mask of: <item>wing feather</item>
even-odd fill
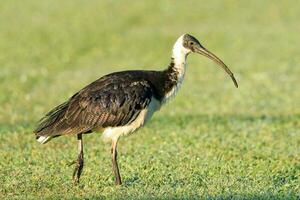
[[[100,90],[91,92],[86,91],[78,95],[75,99],[71,101],[67,113],[73,112],[73,109],[81,110],[81,111],[78,117],[81,119],[81,125],[92,128],[97,128],[94,126],[100,126],[104,128],[110,126],[119,126],[128,124],[136,118],[140,111],[147,107],[150,102],[152,95],[153,95],[151,85],[145,81],[136,81],[133,83],[113,83],[106,86]],[[77,121],[74,117],[66,115],[67,121]]]
[[[128,80],[120,78],[121,79],[109,80],[104,83],[100,81],[98,84],[94,83],[91,84],[71,97],[68,102],[62,104],[63,111],[58,109],[59,107],[47,114],[43,122],[45,124],[49,126],[42,128],[36,130],[45,130],[43,131],[37,131],[36,134],[40,136],[43,135],[49,135],[78,134],[78,133],[91,131],[95,129],[109,127],[122,126],[130,123],[135,120],[139,113],[148,106],[153,95],[153,89],[148,81],[144,80]],[[46,117],[53,114],[53,117],[48,118]]]

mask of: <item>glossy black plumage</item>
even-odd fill
[[[90,84],[71,97],[68,101],[55,108],[42,118],[35,132],[37,137],[40,136],[57,136],[67,134],[75,134],[89,132],[107,127],[113,127],[126,125],[133,121],[143,109],[147,108],[150,102],[152,97],[161,101],[164,94],[170,90],[176,81],[175,71],[172,71],[173,66],[172,61],[170,67],[164,71],[127,71],[112,73],[101,78]]]

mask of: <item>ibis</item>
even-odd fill
[[[88,133],[97,132],[102,132],[102,137],[111,142],[111,150],[113,171],[115,178],[115,184],[119,185],[122,183],[117,160],[117,147],[119,138],[130,134],[136,131],[148,122],[154,113],[160,109],[165,103],[175,96],[183,81],[185,76],[187,63],[187,56],[191,53],[196,53],[204,56],[212,60],[226,71],[231,78],[235,86],[239,87],[233,74],[227,66],[215,55],[202,46],[198,40],[189,34],[184,34],[177,39],[173,47],[171,60],[167,68],[161,71],[136,70],[132,70],[116,72],[106,75],[91,83],[76,93],[66,101],[53,109],[42,118],[34,131],[37,141],[44,144],[57,137],[65,135],[72,135],[77,136],[78,148],[78,155],[74,162],[75,166],[73,177],[74,182],[78,184],[84,165],[83,135]]]

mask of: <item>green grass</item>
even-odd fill
[[[41,199],[105,198],[114,199],[189,199],[193,198],[214,199],[300,199],[300,189],[300,49],[299,45],[300,13],[294,1],[240,1],[236,0],[214,1],[141,1],[83,1],[79,0],[61,1],[44,1],[30,0],[26,1],[2,0],[0,6],[0,171],[0,196],[10,199]],[[100,132],[84,136],[86,165],[79,186],[72,186],[71,176],[73,169],[66,164],[76,157],[76,137],[61,137],[45,145],[38,144],[32,132],[36,121],[46,112],[92,81],[110,72],[128,69],[163,69],[168,64],[172,46],[177,37],[186,32],[195,35],[203,45],[223,59],[235,74],[240,85],[239,89],[235,89],[230,79],[213,63],[205,58],[194,55],[189,55],[189,66],[184,84],[177,97],[152,118],[150,123],[134,135],[121,139],[119,146],[119,161],[124,184],[119,187],[114,187],[110,156],[110,145],[102,141]]]

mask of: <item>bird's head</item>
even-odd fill
[[[238,87],[238,84],[233,74],[230,70],[224,63],[222,60],[221,60],[215,55],[202,46],[198,40],[194,37],[188,34],[185,34],[180,37],[179,37],[174,46],[174,49],[175,53],[178,52],[185,55],[186,56],[190,53],[197,53],[202,55],[212,60],[224,69],[231,78],[234,83],[235,86]]]

